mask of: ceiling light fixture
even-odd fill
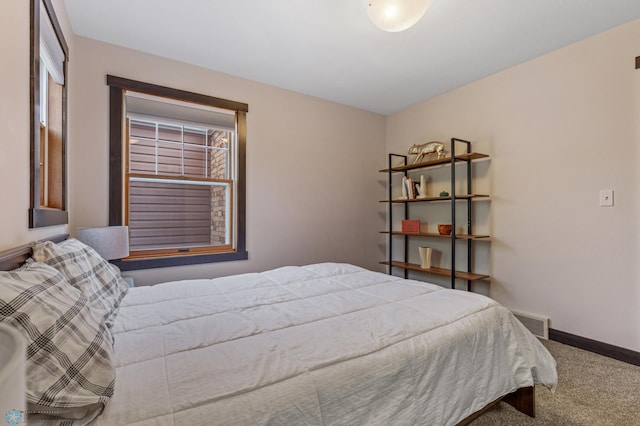
[[[409,28],[419,21],[425,13],[432,0],[368,0],[368,15],[371,21],[379,28],[384,31],[391,32],[397,32],[405,30]]]

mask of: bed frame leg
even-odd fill
[[[534,387],[529,387],[525,388],[521,388],[494,401],[486,406],[482,409],[472,414],[458,423],[456,426],[467,426],[470,424],[476,419],[496,405],[501,401],[508,403],[513,406],[519,411],[531,417],[535,417],[535,394]]]
[[[519,411],[533,418],[535,417],[535,387],[527,387],[525,388],[521,388],[514,392],[505,396],[503,399],[503,401],[511,405]]]

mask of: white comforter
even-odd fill
[[[467,292],[447,290],[424,282],[405,280],[345,264],[319,264],[302,267],[286,267],[258,274],[247,274],[214,279],[176,282],[132,289],[124,300],[114,327],[117,370],[115,396],[96,424],[191,425],[439,425],[454,424],[499,397],[518,388],[539,383],[552,387],[556,382],[555,362],[545,348],[505,308],[488,298]]]

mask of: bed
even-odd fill
[[[66,424],[82,424],[90,420],[97,425],[131,424],[142,425],[218,424],[223,425],[443,425],[468,424],[485,409],[503,398],[531,416],[534,412],[534,384],[542,384],[553,389],[557,381],[555,362],[543,345],[506,309],[488,297],[388,275],[341,263],[324,263],[204,280],[179,281],[124,290],[112,322],[106,329],[112,338],[112,365],[115,372],[114,391],[91,412]],[[0,254],[0,266],[9,267]]]

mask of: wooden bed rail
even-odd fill
[[[31,244],[26,244],[21,246],[0,252],[0,271],[8,271],[20,267],[32,254]],[[68,234],[59,234],[40,241],[48,241],[59,242],[68,238]]]

